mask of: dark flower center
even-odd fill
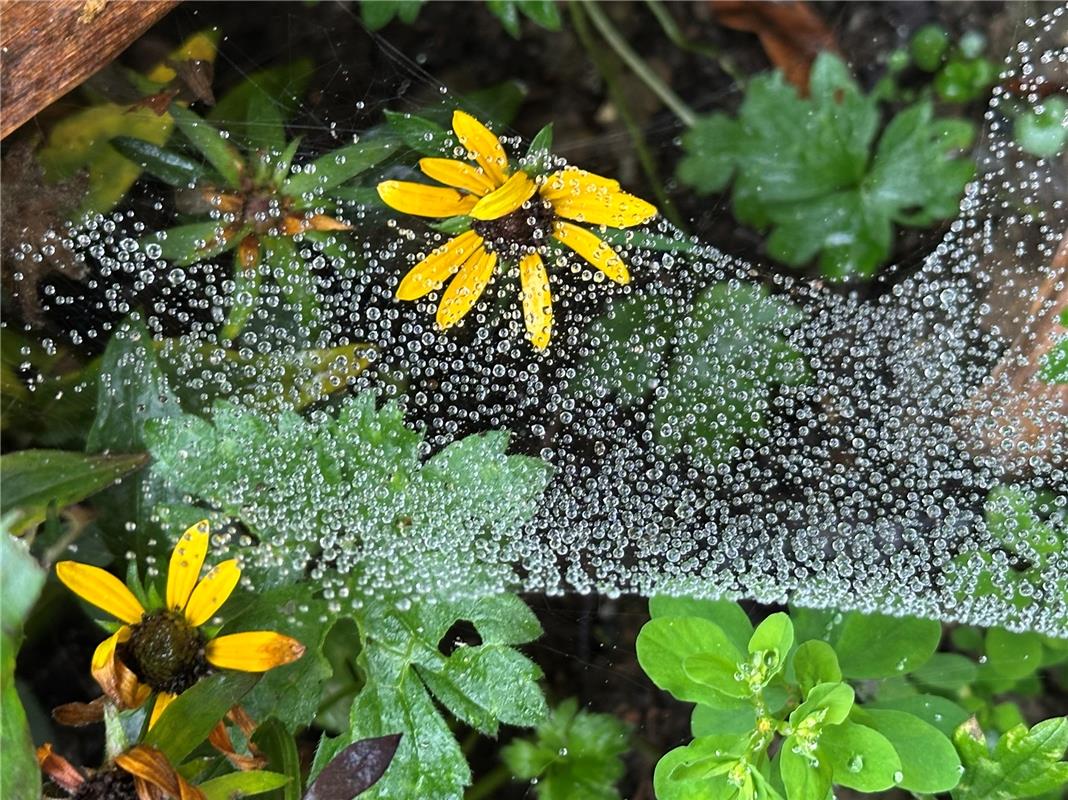
[[[126,772],[115,767],[108,767],[99,771],[85,781],[73,795],[73,800],[138,800],[133,776]]]
[[[120,645],[119,656],[141,681],[157,691],[179,694],[189,688],[210,671],[204,653],[205,639],[199,630],[189,625],[181,613],[168,610],[159,610],[146,614],[139,623],[131,626],[131,635],[128,641]]]
[[[472,223],[472,229],[484,239],[486,248],[497,253],[501,257],[518,257],[533,250],[542,248],[551,234],[554,217],[551,205],[536,196],[512,213],[496,219],[483,221],[477,220]]]

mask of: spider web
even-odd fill
[[[353,202],[344,210],[356,227],[347,258],[326,257],[308,242],[297,247],[319,274],[308,283],[327,311],[329,322],[312,334],[286,323],[286,300],[276,294],[260,307],[241,348],[283,360],[302,350],[372,342],[377,352],[371,368],[349,379],[349,390],[396,396],[435,452],[468,433],[503,429],[512,432],[511,451],[539,456],[553,465],[553,477],[534,519],[498,549],[514,556],[508,588],[542,592],[676,592],[912,614],[1068,635],[1067,560],[1063,546],[1040,553],[1007,547],[986,519],[987,496],[1000,485],[1053,494],[1054,516],[1068,514],[1064,388],[1044,385],[1027,369],[1052,333],[1042,322],[1065,305],[1065,274],[1052,266],[1067,226],[1065,163],[1026,156],[1012,140],[1006,108],[1021,99],[1039,103],[1044,86],[1068,84],[1065,11],[1026,22],[989,104],[978,152],[979,171],[948,234],[918,266],[888,268],[869,297],[779,275],[689,238],[661,219],[647,229],[673,246],[667,252],[637,238],[619,247],[635,278],[627,288],[614,287],[574,260],[551,264],[555,325],[551,347],[539,355],[525,339],[514,269],[501,268],[481,301],[458,328],[441,334],[433,324],[434,301],[401,304],[392,297],[399,277],[443,238],[412,218],[391,222],[379,211]],[[212,339],[226,308],[229,259],[181,268],[150,257],[135,240],[176,222],[174,197],[157,184],[142,180],[121,210],[58,236],[91,266],[86,281],[50,279],[42,293],[46,347],[98,348],[122,316],[139,309],[154,336],[180,341],[187,356],[170,366],[187,382],[219,383],[211,358],[187,355]],[[448,112],[460,96],[387,41],[360,29],[350,7],[324,9],[322,24],[302,22],[282,53],[246,53],[223,42],[218,69],[248,76],[265,64],[314,54],[314,90],[287,127],[303,137],[299,162],[345,143],[382,120],[382,111]],[[627,403],[609,382],[581,383],[582,364],[613,364],[592,333],[598,320],[638,298],[651,299],[637,324],[663,328],[657,351],[638,354],[646,362],[684,349],[727,370],[711,385],[688,374],[672,383],[654,369],[647,397]],[[768,352],[741,334],[756,306],[738,305],[745,286],[757,282],[803,314],[782,340],[805,361],[806,380],[765,390],[757,376],[768,367]],[[729,285],[724,308],[744,319],[695,347],[676,312],[693,308],[701,292],[716,284]],[[712,459],[701,445],[731,424],[716,418],[723,398],[759,415]],[[562,138],[555,149],[585,168],[610,141]],[[497,126],[512,154],[522,154],[527,142],[519,132]],[[287,18],[248,21],[296,31],[297,13]],[[175,25],[198,29],[201,13],[182,10]],[[648,130],[659,146],[669,147],[677,128]],[[705,433],[688,439],[675,434],[696,419]],[[1012,599],[1013,577],[1029,573],[1022,598]],[[385,177],[410,175],[401,162],[385,167]],[[420,573],[410,576],[412,591],[435,580]],[[44,258],[54,237],[24,258]],[[232,401],[248,402],[248,390],[234,391]]]

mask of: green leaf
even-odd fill
[[[269,98],[277,105],[283,119],[289,119],[300,103],[308,83],[316,68],[310,59],[300,58],[250,73],[239,83],[220,97],[216,103],[207,114],[207,119],[228,130],[237,141],[250,139],[247,121],[253,118],[250,107],[253,96],[258,95]]]
[[[952,701],[937,695],[918,694],[890,699],[882,699],[864,704],[865,710],[882,709],[894,710],[906,712],[926,722],[937,729],[946,737],[952,737],[957,727],[967,720],[969,713]]]
[[[1063,385],[1068,384],[1068,335],[1062,334],[1054,345],[1043,357],[1041,369],[1038,374],[1039,379],[1047,383]],[[1068,328],[1068,318],[1063,311],[1059,322],[1062,328]]]
[[[238,337],[260,302],[260,288],[263,270],[261,266],[262,252],[258,250],[258,256],[255,264],[249,266],[244,263],[240,248],[234,250],[233,278],[234,288],[230,298],[230,305],[226,322],[220,333],[220,338],[224,341],[232,341]]]
[[[396,17],[410,25],[417,17],[422,4],[423,0],[360,0],[361,19],[368,28],[373,31],[379,30],[384,27]]]
[[[1062,150],[1068,137],[1068,102],[1063,97],[1053,96],[1043,100],[1040,109],[1029,110],[1016,117],[1014,131],[1014,139],[1023,151],[1042,158],[1051,158]]]
[[[987,631],[985,639],[985,651],[989,667],[1004,678],[1019,679],[1031,674],[1042,666],[1042,641],[1040,635],[1033,633],[1014,633],[1001,628],[992,628]]]
[[[516,4],[521,12],[540,26],[548,30],[557,31],[561,29],[562,21],[557,5],[556,0],[516,0]]]
[[[839,725],[833,725],[824,729],[820,736],[818,748],[819,759],[826,759],[832,768],[834,783],[865,792],[876,792],[891,788],[898,780],[902,772],[902,763],[891,742],[882,734],[867,726],[847,721]]]
[[[960,783],[952,793],[955,800],[1008,800],[1030,797],[1061,788],[1068,783],[1068,764],[1063,760],[1068,743],[1068,717],[1057,717],[1040,722],[1029,730],[1025,725],[1019,725],[1007,732],[997,741],[993,753],[989,753],[982,732],[974,722],[964,724],[954,733],[954,741],[965,767],[965,773]]]
[[[760,652],[774,652],[777,657],[777,664],[780,668],[794,643],[794,631],[792,623],[788,615],[782,612],[777,612],[765,618],[757,627],[748,643],[748,652],[754,654]]]
[[[550,161],[552,152],[553,130],[551,122],[540,130],[531,141],[525,156],[521,160],[522,168],[532,176],[537,176],[547,173],[551,167]]]
[[[285,310],[294,317],[300,328],[300,338],[310,341],[318,328],[321,315],[315,277],[300,254],[292,237],[281,235],[264,236],[261,241],[263,263],[268,273],[274,277],[286,302]]]
[[[245,167],[244,160],[238,151],[212,124],[188,109],[176,103],[171,103],[170,112],[178,128],[192,144],[214,168],[230,188],[240,188],[241,177]]]
[[[286,146],[284,118],[278,102],[265,91],[258,88],[251,92],[248,102],[246,121],[247,151],[252,152],[258,150],[269,158],[282,153]]]
[[[40,796],[41,776],[25,711],[16,690],[15,671],[16,658],[23,636],[23,626],[45,582],[45,574],[23,543],[13,538],[9,532],[6,511],[0,524],[0,740],[3,752],[3,768],[0,772],[0,795],[7,798]],[[7,503],[8,483],[4,478],[4,499]]]
[[[715,708],[731,708],[739,705],[738,701],[715,688],[691,677],[685,667],[686,660],[696,656],[708,656],[736,666],[741,659],[741,655],[718,625],[706,619],[686,617],[653,618],[642,627],[635,642],[639,664],[654,683],[681,701],[702,703]],[[694,662],[702,677],[709,677],[711,666]]]
[[[295,740],[283,723],[276,718],[269,717],[259,724],[253,734],[252,741],[267,760],[267,764],[273,772],[279,774],[288,779],[284,786],[272,796],[271,800],[301,800],[302,778],[300,759]],[[311,688],[309,692],[317,701],[319,695]],[[311,656],[312,652],[307,652],[300,660]],[[264,677],[270,677],[271,670]]]
[[[406,146],[423,155],[433,157],[452,157],[452,134],[434,121],[412,114],[394,112],[386,110],[384,114],[390,127],[401,139]]]
[[[717,600],[707,600],[688,597],[680,597],[665,595],[656,595],[649,599],[649,612],[652,618],[673,617],[698,617],[706,619],[718,625],[739,652],[745,652],[753,632],[753,627],[745,611],[735,601]]]
[[[230,233],[224,223],[215,220],[180,225],[151,235],[141,240],[139,244],[149,257],[163,259],[175,266],[185,266],[201,261],[207,260],[237,246],[244,237],[244,232]]]
[[[346,747],[323,768],[311,784],[303,800],[346,800],[364,793],[381,779],[393,760],[401,735],[392,734],[358,741]]]
[[[192,185],[203,176],[204,172],[201,164],[181,154],[167,150],[151,142],[127,136],[120,136],[111,140],[110,144],[122,155],[155,177],[175,187],[187,187]]]
[[[386,138],[355,142],[323,155],[300,171],[292,173],[282,185],[282,193],[298,200],[298,208],[313,204],[316,197],[326,194],[333,188],[353,178],[382,161],[394,152],[395,144]]]
[[[978,666],[970,659],[957,653],[939,653],[934,654],[929,660],[911,673],[911,678],[916,682],[946,692],[956,692],[973,683],[978,676]]]
[[[682,659],[683,672],[690,680],[711,688],[729,697],[746,698],[752,694],[750,687],[736,677],[739,671],[739,663],[726,655],[706,652],[688,656]]]
[[[798,752],[799,746],[794,737],[789,737],[784,741],[780,752],[779,767],[788,800],[825,800],[830,793],[832,786],[832,767],[826,759],[818,757],[813,761]]]
[[[657,800],[730,800],[737,796],[737,787],[728,783],[725,775],[695,780],[682,780],[676,777],[677,771],[695,760],[692,744],[688,746],[675,748],[662,757],[658,762],[654,772],[653,783]],[[719,737],[704,737],[708,739],[716,739]]]
[[[818,640],[811,640],[801,644],[793,655],[793,670],[804,697],[817,685],[824,683],[839,683],[843,678],[834,649],[825,642]]]
[[[957,785],[961,778],[961,762],[951,741],[936,728],[912,714],[902,711],[869,708],[865,706],[859,721],[886,737],[898,754],[901,764],[902,778],[896,783],[902,788],[915,793],[931,794],[948,791]]]
[[[683,135],[682,146],[687,155],[680,160],[677,170],[679,180],[702,193],[710,193],[722,191],[733,177],[741,150],[739,139],[739,124],[724,114],[719,113],[699,118],[695,125]]]
[[[0,456],[0,482],[4,486],[0,503],[0,515],[6,517],[14,511],[15,517],[9,523],[13,532],[22,532],[44,520],[50,506],[60,509],[81,501],[114,484],[142,467],[148,460],[144,454],[105,456],[91,456],[75,452],[52,450],[23,450]]]
[[[285,786],[291,779],[284,775],[272,772],[259,770],[252,770],[227,774],[199,783],[197,788],[203,793],[205,800],[231,800],[242,797],[262,794]]]
[[[845,720],[854,704],[855,693],[850,685],[843,683],[821,683],[813,687],[805,697],[804,702],[791,712],[789,719],[792,726],[797,726],[808,717],[815,717],[819,725],[838,725]]]
[[[87,453],[114,452],[134,452],[144,450],[143,427],[147,419],[179,415],[181,411],[155,356],[152,334],[139,319],[129,318],[116,329],[102,357],[100,370],[110,379],[99,383],[95,418],[87,440],[86,449]]]
[[[486,6],[499,20],[507,32],[514,38],[519,38],[520,32],[519,12],[515,0],[486,0]]]
[[[206,740],[211,731],[233,706],[239,703],[261,676],[252,673],[224,671],[202,679],[191,688],[181,693],[165,710],[156,723],[144,736],[143,743],[160,749],[172,764],[178,764],[197,747]]]
[[[507,80],[489,87],[468,93],[458,98],[458,106],[485,123],[495,123],[502,126],[510,124],[514,119],[528,91],[527,87],[517,80]]]
[[[539,800],[566,800],[578,796],[592,800],[618,800],[620,795],[615,786],[625,771],[622,757],[629,747],[627,726],[610,715],[592,713],[578,707],[577,700],[572,699],[563,702],[553,710],[548,719],[538,725],[534,739],[515,739],[501,750],[501,759],[517,779],[536,780],[535,787]]]
[[[834,644],[843,675],[849,678],[868,679],[907,674],[927,661],[936,650],[941,636],[941,625],[938,621],[909,617],[895,617],[879,614],[866,615],[855,612],[847,615],[838,639]]]
[[[393,603],[371,602],[356,618],[363,635],[363,647],[357,660],[365,684],[352,706],[348,733],[321,746],[312,769],[314,776],[346,741],[396,733],[403,735],[394,760],[384,778],[366,797],[372,798],[456,796],[471,777],[464,756],[431,696],[455,716],[488,735],[496,734],[499,722],[530,727],[544,719],[548,711],[537,683],[541,670],[512,647],[535,638],[541,631],[535,617],[517,597],[501,594],[476,601],[423,603],[401,613]],[[481,638],[481,644],[459,647],[448,657],[439,650],[439,642],[458,620],[470,621]]]
[[[701,737],[716,734],[738,735],[753,731],[756,725],[755,709],[752,705],[747,703],[728,709],[713,708],[705,705],[699,704],[694,707],[691,717],[691,732],[694,737]]]

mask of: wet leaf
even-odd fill
[[[238,150],[209,122],[203,119],[193,112],[177,104],[172,104],[170,112],[177,127],[231,188],[240,188],[241,177],[245,168],[244,160]]]
[[[348,800],[364,792],[379,781],[393,759],[402,737],[400,733],[360,740],[346,747],[323,768],[305,794],[304,800]]]
[[[126,136],[120,136],[111,140],[111,145],[121,154],[155,177],[175,187],[187,187],[193,185],[203,174],[203,168],[199,163],[180,154],[165,149],[151,142]]]
[[[1001,736],[991,753],[981,730],[973,719],[959,727],[953,737],[965,769],[962,780],[952,793],[954,800],[1010,800],[1038,795],[1061,788],[1068,783],[1068,762],[1063,761],[1068,744],[1068,717],[1057,717],[1040,722],[1028,730],[1027,725],[1018,725]]]

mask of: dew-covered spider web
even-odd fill
[[[36,284],[37,317],[26,331],[48,351],[100,352],[113,333],[132,339],[150,332],[160,369],[147,399],[129,389],[149,379],[145,352],[101,378],[104,391],[166,419],[143,435],[156,460],[140,486],[128,530],[150,542],[194,513],[211,515],[221,543],[241,555],[255,580],[312,579],[339,604],[380,592],[403,597],[492,591],[688,593],[924,615],[1068,635],[1068,393],[1036,373],[1062,328],[1056,318],[1067,302],[1068,171],[1063,159],[1028,156],[1013,141],[1006,105],[1041,102],[1046,84],[1068,86],[1068,26],[1063,8],[1022,25],[990,102],[977,148],[978,173],[946,238],[918,265],[887,268],[872,291],[849,291],[742,261],[679,232],[662,217],[612,238],[633,279],[620,287],[567,250],[547,255],[554,319],[550,344],[538,352],[526,336],[516,265],[500,263],[488,288],[461,324],[442,332],[434,324],[439,291],[415,303],[395,299],[397,284],[416,261],[453,235],[376,203],[376,181],[411,178],[417,156],[404,146],[354,181],[341,201],[321,210],[351,224],[350,231],[294,238],[299,292],[265,266],[258,300],[239,334],[225,342],[221,333],[238,294],[233,253],[188,264],[170,263],[144,238],[189,218],[188,194],[143,176],[117,210],[22,246],[26,266],[65,255],[79,267]],[[289,136],[301,135],[297,165],[383,129],[385,110],[447,121],[466,95],[430,76],[386,40],[361,29],[350,11],[348,28],[324,22],[273,59],[317,59],[301,78],[310,88],[286,124]],[[266,57],[229,50],[222,42],[217,69],[255,76]],[[491,123],[512,159],[523,155],[534,132]],[[584,168],[598,147],[558,136],[554,149]],[[22,294],[38,273],[28,268],[14,282]],[[680,130],[660,131],[658,146],[669,147]],[[464,105],[476,115],[485,96]]]

